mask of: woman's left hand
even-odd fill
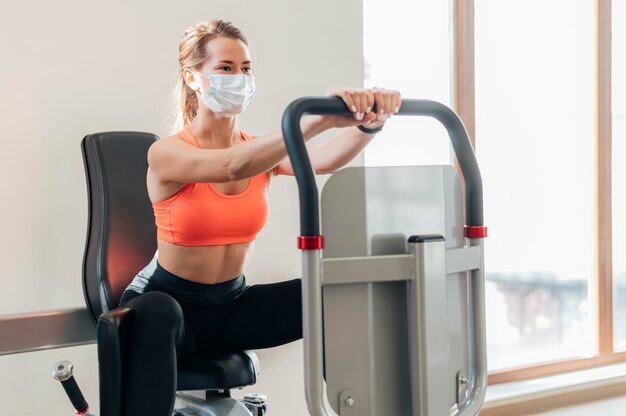
[[[382,126],[389,117],[398,112],[401,104],[401,97],[398,91],[384,89],[380,88],[364,89],[359,89],[343,87],[329,90],[328,95],[341,97],[353,114],[352,118],[332,116],[326,116],[333,127],[345,127],[361,125],[368,128],[374,128]],[[373,113],[374,103],[377,111]]]

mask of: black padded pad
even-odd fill
[[[102,315],[98,323],[98,358],[99,366],[100,410],[101,416],[121,416],[123,389],[123,382],[125,378],[124,370],[127,365],[126,361],[127,357],[128,343],[131,337],[133,318],[132,320],[133,311],[127,308],[120,308],[106,312]]]
[[[83,284],[86,301],[95,323],[102,313],[117,307],[121,294],[136,274],[140,270],[151,260],[156,250],[157,239],[153,213],[146,186],[147,160],[148,147],[158,138],[153,134],[137,132],[106,132],[87,135],[81,143],[89,197],[89,216],[87,240],[83,262]]]
[[[182,358],[178,363],[178,369],[177,390],[216,389],[227,389],[247,386],[256,383],[256,374],[254,365],[252,360],[244,351],[224,351],[226,352],[213,353],[208,357],[197,355]]]

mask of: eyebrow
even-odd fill
[[[226,60],[222,60],[218,62],[218,64],[221,63],[231,64],[231,65],[235,63],[232,61]],[[252,62],[248,60],[249,61],[245,61],[241,64],[243,65],[244,64],[249,64]]]

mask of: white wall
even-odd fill
[[[161,135],[169,133],[167,99],[177,77],[177,44],[185,28],[197,21],[220,17],[239,25],[249,38],[260,95],[240,122],[244,129],[256,135],[279,128],[280,114],[291,100],[304,95],[322,95],[329,86],[344,84],[362,86],[362,6],[359,0],[319,0],[312,2],[282,0],[209,2],[205,1],[162,2],[109,0],[104,2],[63,0],[52,2],[14,2],[0,14],[0,123],[2,127],[0,166],[3,199],[0,216],[0,315],[84,306],[80,274],[85,233],[87,201],[79,141],[87,134],[100,131],[127,130],[149,131]],[[0,413],[16,416],[36,414],[51,415],[71,414],[71,408],[60,386],[49,377],[52,364],[63,358],[75,362],[77,379],[93,408],[98,412],[96,347],[88,346],[0,357]],[[255,257],[246,275],[251,283],[278,281],[300,275],[300,257],[294,241],[298,233],[297,189],[293,178],[279,178],[273,182],[270,194],[272,205],[269,223],[257,242]],[[269,396],[272,416],[305,414],[303,387],[301,342],[259,352],[263,370],[259,383],[249,391],[261,391]]]

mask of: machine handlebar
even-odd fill
[[[52,376],[58,381],[60,381],[70,400],[74,408],[77,415],[88,415],[95,416],[89,410],[89,406],[84,397],[73,376],[73,364],[68,361],[60,361],[53,366]]]
[[[305,114],[326,115],[335,115],[351,117],[352,113],[340,97],[303,97],[292,102],[284,112],[282,120],[282,130],[287,149],[299,188],[301,236],[320,236],[318,192],[313,171],[300,128],[300,120]],[[483,227],[482,180],[478,166],[466,129],[457,114],[447,106],[435,101],[427,100],[404,99],[397,115],[404,115],[427,116],[437,119],[447,130],[461,170],[465,185],[466,225],[473,227]]]

